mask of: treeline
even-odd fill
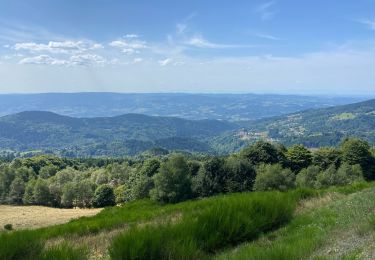
[[[288,148],[280,144],[276,144],[260,141],[243,149],[238,153],[223,157],[196,156],[189,154],[162,154],[148,158],[140,158],[132,160],[122,159],[70,159],[43,155],[25,159],[16,158],[10,162],[4,161],[0,166],[0,203],[5,204],[30,205],[43,205],[57,207],[101,207],[113,205],[139,199],[148,198],[163,203],[173,203],[193,198],[210,196],[221,193],[250,191],[279,190],[284,191],[298,186],[302,187],[321,188],[329,186],[344,185],[356,182],[375,179],[375,151],[364,141],[357,139],[346,139],[341,144],[339,148],[325,147],[312,151],[301,145],[295,145]]]

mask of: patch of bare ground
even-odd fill
[[[334,201],[342,198],[346,196],[343,194],[333,192],[329,192],[321,196],[311,198],[304,200],[301,201],[295,211],[295,215],[299,215],[300,214],[326,205],[333,201]]]
[[[103,209],[63,209],[47,207],[39,206],[18,206],[0,205],[0,229],[6,224],[12,224],[14,229],[32,229],[69,222],[70,220],[85,216],[91,216],[95,215]]]
[[[371,232],[366,234],[360,235],[355,228],[345,231],[337,231],[332,234],[327,244],[320,249],[315,253],[313,258],[315,257],[326,259],[324,258],[335,259],[366,259],[370,260],[375,259],[375,232]]]

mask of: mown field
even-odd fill
[[[65,209],[55,208],[40,206],[20,206],[0,205],[0,228],[7,224],[11,224],[15,230],[22,229],[26,229],[37,228],[69,222],[70,220],[85,216],[92,216],[100,212],[102,209],[81,209],[77,208],[71,209]]]
[[[375,183],[363,183],[344,187],[321,190],[298,189],[285,192],[255,192],[223,195],[199,200],[188,201],[176,204],[162,205],[146,200],[128,203],[123,206],[104,209],[95,216],[82,218],[63,224],[31,230],[18,230],[0,233],[0,259],[156,259],[297,259],[337,257],[368,259],[374,258],[375,200]]]

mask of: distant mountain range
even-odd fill
[[[49,152],[64,156],[75,157],[136,155],[153,148],[158,148],[215,154],[226,153],[236,151],[245,145],[260,139],[264,139],[289,145],[301,143],[309,147],[316,147],[330,145],[338,145],[344,137],[355,136],[367,140],[370,144],[375,145],[375,99],[363,102],[340,106],[308,110],[270,118],[247,121],[233,122],[218,120],[191,120],[173,117],[152,116],[137,114],[126,114],[119,116],[109,117],[77,118],[59,115],[51,112],[35,111],[23,112],[0,117],[0,151],[10,150],[20,152],[32,151],[37,152]]]
[[[323,97],[288,95],[280,95],[238,94],[185,94],[181,93],[137,94],[105,93],[47,93],[43,94],[14,94],[0,95],[0,116],[26,111],[48,111],[63,115],[75,117],[108,117],[131,113],[160,116],[176,117],[195,120],[206,119],[214,119],[232,121],[257,119],[286,114],[308,109],[326,107],[347,104],[365,100],[367,98],[361,97]]]
[[[339,144],[343,138],[350,136],[358,137],[367,140],[370,144],[375,145],[375,99],[347,105],[317,109],[313,109],[281,116],[258,120],[252,122],[246,127],[235,134],[236,138],[242,140],[254,140],[260,138],[268,139],[272,141],[278,141],[287,145],[298,143],[304,144],[309,147],[315,147]],[[222,137],[223,140],[229,137]]]

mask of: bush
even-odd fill
[[[286,191],[286,190],[294,187],[295,176],[293,172],[289,169],[285,169],[279,164],[270,165],[264,164],[266,165],[260,165],[257,169],[257,174],[254,185],[254,190],[259,191],[278,190],[282,191]]]
[[[317,187],[317,177],[320,172],[320,168],[318,166],[312,165],[314,166],[308,166],[310,167],[301,170],[296,177],[296,184],[298,187],[305,188],[313,188]]]
[[[94,197],[93,200],[93,206],[98,207],[102,207],[111,206],[115,205],[115,198],[114,191],[112,187],[108,185],[100,185],[95,191]]]
[[[12,224],[5,224],[4,227],[4,229],[9,231],[13,230],[13,228]]]

